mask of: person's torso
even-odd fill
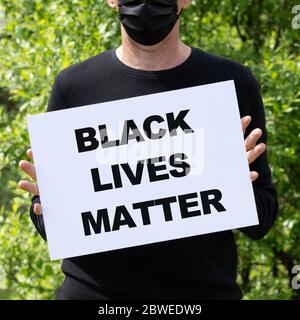
[[[210,234],[163,242],[72,258],[64,260],[62,269],[68,278],[75,279],[95,291],[111,297],[189,298],[210,299],[218,298],[223,299],[229,298],[236,299],[241,298],[241,292],[236,282],[237,254],[232,231],[225,231]],[[191,55],[184,63],[177,67],[168,70],[152,72],[132,69],[118,60],[114,50],[106,51],[81,63],[74,65],[60,73],[57,78],[64,99],[69,107],[75,107],[155,93],[228,80],[235,80],[241,115],[247,115],[247,105],[243,100],[243,80],[245,76],[244,67],[234,62],[211,55],[193,47]]]

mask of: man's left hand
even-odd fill
[[[258,139],[260,138],[262,134],[262,130],[258,128],[255,128],[245,139],[245,145],[247,153],[248,163],[250,164],[254,162],[265,150],[266,148],[266,144],[262,143],[257,144]],[[241,120],[243,130],[244,134],[246,129],[249,125],[251,121],[251,117],[249,116],[244,116]],[[255,181],[258,177],[259,173],[255,171],[251,171],[250,173],[251,181]]]

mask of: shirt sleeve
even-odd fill
[[[40,198],[38,195],[34,195],[32,198],[31,202],[30,211],[30,216],[33,223],[36,229],[44,240],[47,241],[46,233],[44,223],[43,215],[36,215],[33,210],[35,202],[36,203],[40,203]]]
[[[262,155],[249,165],[250,171],[257,171],[259,175],[257,179],[252,183],[253,187],[259,222],[259,225],[242,228],[239,230],[250,238],[257,240],[263,238],[268,232],[274,223],[278,210],[278,199],[276,189],[271,177],[271,171],[268,162],[268,149],[266,149]],[[267,134],[265,116],[265,112],[258,82],[253,75],[250,69],[247,67],[247,75],[248,73],[247,84],[244,93],[245,98],[244,102],[246,105],[246,110],[249,110],[249,114],[252,119],[250,124],[245,133],[246,138],[254,128],[259,128],[262,130],[262,135],[258,141],[258,143],[262,142],[267,144]]]
[[[49,112],[57,110],[66,108],[68,107],[66,102],[61,92],[60,91],[57,79],[56,79],[54,84],[52,88],[50,97],[46,112]],[[34,195],[31,200],[30,212],[30,216],[33,223],[36,229],[44,240],[47,241],[45,226],[44,227],[44,222],[43,215],[36,215],[33,210],[34,204],[36,203],[40,203],[40,198],[38,195]]]

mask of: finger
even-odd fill
[[[266,145],[264,143],[260,143],[251,150],[247,152],[248,162],[250,164],[256,160],[266,149]]]
[[[34,206],[33,210],[36,215],[42,215],[42,207],[40,203],[35,203]]]
[[[244,116],[241,120],[241,122],[244,135],[246,130],[246,129],[249,125],[251,121],[251,116]]]
[[[259,174],[255,171],[251,171],[250,173],[250,177],[252,182],[256,180],[258,178]]]
[[[257,128],[252,131],[251,132],[245,140],[246,151],[248,151],[254,148],[257,143],[258,139],[260,138],[262,134],[262,130],[258,128]]]
[[[18,182],[18,186],[23,190],[31,193],[35,195],[39,195],[39,191],[38,186],[36,183],[34,183],[24,180],[22,180]]]
[[[21,160],[19,163],[19,167],[33,179],[36,180],[36,177],[35,166],[31,163],[26,160]]]
[[[27,150],[27,156],[32,160],[33,160],[33,156],[32,149],[31,148]]]

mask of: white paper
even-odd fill
[[[233,80],[127,99],[27,116],[29,132],[38,182],[50,255],[51,260],[83,255],[215,232],[258,224],[258,220],[252,185],[250,177],[234,84]],[[173,112],[176,117],[181,110],[190,110],[184,119],[195,133],[184,133],[179,127],[176,136],[171,137],[167,131],[165,136],[158,140],[151,140],[144,135],[145,141],[130,140],[128,145],[117,146],[105,149],[100,145],[96,150],[78,153],[74,130],[87,127],[97,128],[104,123],[107,127],[108,135],[110,140],[121,138],[123,122],[132,118],[141,132],[144,120],[149,116],[158,115],[165,119],[167,113]],[[198,198],[187,201],[199,201],[199,206],[188,210],[202,210],[200,192],[215,189],[222,191],[221,205],[227,210],[219,213],[214,206],[210,205],[211,213],[182,218],[178,201],[171,204],[173,221],[165,221],[162,205],[149,207],[150,224],[144,225],[140,209],[132,209],[132,204],[152,200],[197,192]],[[140,185],[132,185],[121,170],[123,188],[95,192],[91,175],[91,168],[98,168],[103,183],[112,182],[111,165],[128,162],[134,172],[137,160],[152,158],[165,155],[167,170],[157,171],[157,175],[168,173],[171,178],[150,183],[146,166]],[[115,207],[125,205],[136,226],[121,225],[118,230],[107,232],[103,229],[96,235],[91,227],[91,235],[85,235],[81,213],[90,211],[96,221],[98,209],[107,209],[111,227],[115,217]],[[177,178],[170,175],[169,171],[174,169],[167,161],[173,153],[185,153],[188,157],[187,161],[192,168],[187,176]],[[153,124],[152,129],[157,132],[161,128],[167,128],[166,122]]]

